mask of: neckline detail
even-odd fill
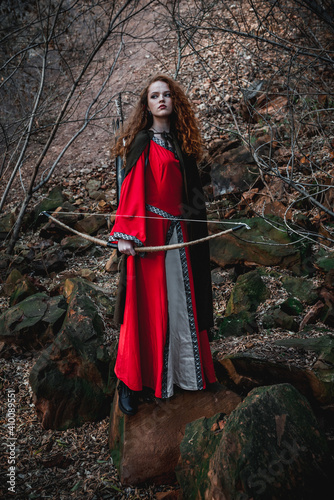
[[[177,158],[176,154],[172,147],[168,144],[162,139],[160,137],[156,137],[155,134],[152,139],[155,143],[172,152],[175,156]]]

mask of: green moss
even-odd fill
[[[256,315],[247,311],[242,311],[237,314],[232,314],[227,317],[223,318],[219,326],[219,338],[231,336],[235,336],[250,335],[256,333],[258,330],[256,319]]]
[[[318,297],[314,283],[310,280],[305,278],[299,277],[284,277],[282,280],[283,286],[286,290],[290,296],[295,297],[302,302],[309,304],[313,304],[317,301]]]
[[[225,317],[243,311],[255,312],[260,303],[266,299],[267,295],[267,290],[266,286],[257,270],[240,275],[232,291],[231,296],[227,305]]]
[[[201,498],[205,498],[205,492],[210,483],[209,475],[210,469],[210,458],[214,453],[221,438],[221,434],[217,422],[224,419],[224,414],[218,414],[210,418],[202,418],[190,423],[186,425],[185,434],[180,446],[180,451],[182,460],[175,469],[176,475],[180,483],[183,493],[188,500],[195,500],[199,499],[198,492],[202,494]],[[189,462],[191,465],[191,474],[188,469]],[[218,427],[216,431],[211,429]]]

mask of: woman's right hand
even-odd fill
[[[133,241],[126,240],[122,239],[119,239],[118,242],[118,248],[119,252],[129,255],[135,256],[136,254],[135,250],[134,249]]]

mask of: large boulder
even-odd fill
[[[104,343],[104,324],[100,312],[105,303],[112,313],[111,298],[91,284],[80,279],[72,279],[65,283],[64,292],[68,301],[68,310],[61,330],[52,344],[45,350],[32,368],[29,380],[34,394],[33,399],[39,420],[45,429],[64,429],[80,425],[87,421],[95,421],[105,417],[109,413],[112,395],[108,383],[110,375],[110,355]]]
[[[283,221],[277,217],[267,216],[266,220],[259,217],[238,220],[234,221],[246,223],[251,227],[250,231],[245,228],[210,240],[210,255],[213,262],[221,267],[225,267],[240,264],[263,266],[278,266],[292,271],[297,275],[310,272],[311,267],[309,260],[305,257],[310,249],[306,246],[291,245],[295,241],[293,236],[288,235],[287,231],[283,229],[284,225]],[[214,230],[219,230],[216,226]]]
[[[0,317],[0,341],[4,342],[7,344],[12,344],[26,348],[38,348],[53,340],[55,334],[57,334],[60,328],[67,309],[67,305],[63,296],[53,297],[50,298],[46,293],[38,293],[28,297],[24,300],[6,310]]]
[[[232,386],[238,391],[247,391],[262,385],[285,383],[290,383],[300,391],[313,405],[322,407],[328,411],[334,411],[334,371],[333,366],[334,338],[330,334],[315,338],[285,339],[275,342],[273,349],[286,348],[281,350],[279,360],[270,358],[270,356],[250,350],[222,357],[216,355],[218,363],[221,367],[221,371],[217,370],[218,378],[225,383],[232,382]],[[301,352],[312,351],[316,354],[316,359],[311,368],[293,365],[289,360],[291,356],[291,349],[301,350]]]
[[[121,482],[125,484],[157,483],[162,484],[175,480],[175,474],[174,470],[180,455],[179,447],[184,433],[186,424],[201,417],[210,417],[220,411],[229,414],[240,403],[241,399],[238,395],[219,384],[213,384],[209,390],[201,391],[184,391],[178,390],[173,397],[167,400],[156,400],[152,402],[144,402],[140,404],[138,413],[134,416],[126,416],[118,409],[118,393],[115,396],[110,418],[109,445],[114,463],[118,470]]]
[[[327,442],[307,401],[295,388],[287,383],[273,386],[257,388],[250,392],[243,402],[228,416],[218,414],[209,420],[201,419],[186,426],[186,431],[180,447],[181,455],[176,472],[184,497],[188,500],[212,499],[245,500],[252,498],[258,500],[284,499],[285,500],[327,498],[331,483],[331,458]]]

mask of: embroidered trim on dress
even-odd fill
[[[138,247],[143,246],[143,244],[139,239],[134,236],[119,232],[112,233],[114,234],[109,236],[109,241],[111,242],[119,239],[123,239],[129,241],[134,241]]]
[[[161,209],[148,204],[145,205],[146,210],[161,216],[167,219],[172,220],[180,219],[182,216],[183,215],[178,215],[176,216],[172,215],[165,211]]]
[[[190,332],[193,346],[195,368],[198,390],[203,390],[203,381],[201,365],[198,342],[193,309],[192,302],[190,282],[185,248],[179,249],[184,284]],[[179,216],[172,215],[154,206],[146,204],[146,209],[165,218],[172,220],[171,227],[167,234],[165,244],[169,244],[174,228],[176,228],[177,238],[179,243],[184,242],[181,224],[179,221]],[[168,359],[169,349],[165,348],[164,351],[163,372],[162,385],[162,397],[167,399],[167,381]],[[168,326],[166,342],[169,347],[169,324]]]

